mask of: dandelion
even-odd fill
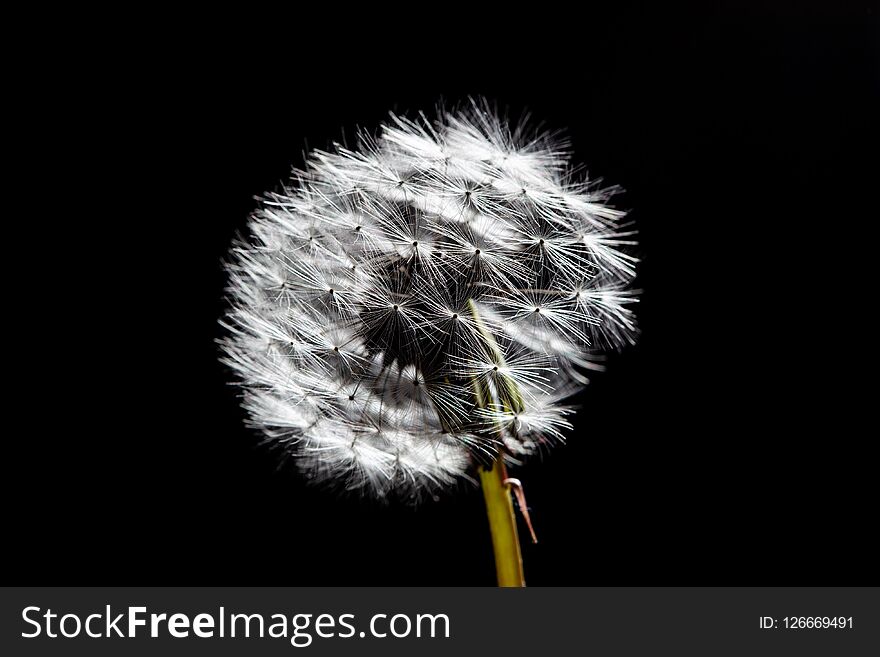
[[[522,584],[522,572],[506,467],[564,438],[571,410],[564,402],[586,381],[584,371],[598,368],[602,353],[634,341],[631,281],[634,276],[633,232],[622,224],[624,214],[606,204],[611,193],[577,176],[565,140],[508,123],[483,101],[472,101],[468,107],[414,120],[392,115],[377,137],[361,134],[357,150],[316,151],[280,193],[267,194],[249,222],[250,236],[235,243],[228,268],[230,306],[225,320],[224,359],[239,380],[250,422],[315,480],[375,495],[419,499],[479,474],[486,495],[500,584]]]

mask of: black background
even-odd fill
[[[22,248],[38,255],[37,273],[9,280],[46,314],[46,321],[24,322],[25,338],[10,350],[34,363],[20,385],[30,406],[11,409],[6,466],[8,574],[21,583],[375,585],[492,585],[495,576],[481,494],[469,486],[417,509],[338,497],[308,486],[246,430],[228,374],[216,359],[224,280],[221,259],[262,192],[276,188],[308,148],[325,147],[362,126],[373,130],[391,109],[407,113],[481,94],[517,115],[526,109],[550,128],[567,128],[578,159],[595,176],[627,189],[616,203],[631,210],[640,232],[641,342],[612,360],[583,394],[568,445],[514,472],[524,484],[540,543],[523,551],[529,584],[854,584],[876,576],[876,462],[873,431],[850,411],[874,400],[843,366],[859,368],[872,327],[851,288],[865,277],[859,243],[878,213],[861,199],[876,191],[877,12],[868,2],[834,10],[792,6],[749,10],[707,3],[691,10],[647,9],[610,3],[614,10],[506,6],[504,15],[436,6],[424,16],[383,10],[363,20],[338,6],[330,17],[274,15],[253,22],[234,16],[135,16],[94,37],[74,36],[50,53],[28,82],[50,99],[39,110],[54,150],[40,151],[31,171],[40,190],[26,199],[34,238]]]

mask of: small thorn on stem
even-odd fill
[[[524,519],[529,530],[533,544],[537,544],[538,542],[530,517],[522,484],[520,480],[516,478],[505,478],[502,483],[513,488],[514,494],[517,500],[518,505]]]

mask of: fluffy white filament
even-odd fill
[[[635,331],[630,287],[636,259],[625,251],[633,235],[619,225],[623,214],[603,204],[608,195],[574,176],[565,144],[546,135],[526,136],[525,127],[512,128],[484,103],[473,102],[465,111],[441,112],[436,122],[392,116],[377,138],[361,135],[359,149],[312,153],[308,165],[279,193],[268,194],[250,222],[250,238],[235,245],[229,269],[231,302],[223,353],[244,388],[244,404],[252,422],[316,479],[369,490],[381,496],[393,490],[411,496],[454,483],[475,465],[500,453],[509,459],[524,456],[561,437],[568,426],[564,401],[584,383],[583,370],[596,367],[596,354],[632,341]]]

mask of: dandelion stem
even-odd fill
[[[501,587],[525,587],[521,553],[513,505],[508,486],[505,482],[507,474],[503,460],[499,457],[490,469],[481,467],[479,472],[486,505],[492,539],[498,584]]]
[[[521,551],[511,495],[506,482],[508,478],[501,451],[490,469],[480,466],[479,473],[486,506],[493,546],[498,585],[502,587],[525,587]],[[521,410],[522,399],[516,384],[507,377],[499,377],[496,393],[484,382],[474,381],[474,393],[476,406],[484,408],[490,404]],[[476,326],[498,366],[504,365],[503,357],[491,333],[480,318],[475,302],[471,299],[468,304]]]

